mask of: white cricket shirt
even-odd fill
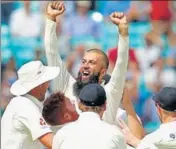
[[[52,149],[126,149],[126,144],[123,135],[119,129],[114,125],[114,126],[107,123],[101,120],[98,114],[91,112],[84,112],[82,113],[81,113],[77,121],[71,123],[65,126],[59,130],[58,131],[54,137]]]
[[[35,98],[29,95],[24,95],[26,96],[20,96],[12,98],[5,111],[2,117],[1,124],[1,148],[4,149],[41,149],[42,145],[38,140],[38,138],[47,133],[51,132],[50,128],[46,123],[41,114],[42,106],[42,104]]]
[[[176,121],[171,122],[162,124],[161,125],[157,130],[152,133],[147,135],[147,137],[146,135],[138,146],[137,149],[176,149]]]
[[[111,124],[114,124],[115,118],[116,118],[117,110],[119,107],[122,97],[125,82],[125,78],[127,70],[129,46],[129,37],[123,37],[119,35],[118,50],[118,58],[116,62],[115,67],[112,73],[110,81],[104,86],[105,92],[106,90],[107,100],[107,106],[103,116],[103,120]],[[58,49],[56,31],[56,23],[48,19],[46,20],[45,33],[45,45],[47,61],[49,66],[59,66],[60,68],[60,73],[57,78],[53,81],[53,91],[55,92],[59,91],[64,92],[66,96],[70,99],[73,104],[74,102],[78,113],[82,113],[81,112],[78,107],[78,102],[77,98],[74,94],[73,90],[73,86],[76,80],[69,73],[66,68],[61,58],[58,54]]]

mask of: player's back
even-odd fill
[[[122,134],[118,128],[107,123],[99,119],[97,115],[91,112],[82,112],[78,120],[65,126],[57,132],[53,142],[53,149],[66,149],[70,148],[75,149],[82,149],[80,148],[89,149],[94,149],[92,148],[99,149],[126,149],[126,146],[125,141]]]

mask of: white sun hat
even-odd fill
[[[42,61],[32,61],[30,62],[25,64],[19,69],[17,73],[18,75],[18,80],[15,81],[12,85],[10,89],[10,91],[12,94],[17,96],[26,94],[27,93],[36,87],[40,85],[57,77],[60,71],[60,69],[59,67],[55,67],[45,66],[40,62]]]

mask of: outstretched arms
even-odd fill
[[[64,4],[58,1],[52,1],[54,2],[50,2],[47,7],[46,14],[47,17],[45,29],[45,45],[47,61],[49,66],[59,66],[60,68],[60,74],[53,82],[53,88],[52,88],[54,92],[60,91],[65,92],[67,89],[69,82],[74,82],[74,81],[73,77],[69,74],[60,56],[59,54],[58,56],[58,48],[56,32],[56,17],[57,17],[63,14],[65,10]]]

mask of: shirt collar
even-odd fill
[[[162,128],[166,129],[164,128],[168,129],[169,127],[169,129],[175,127],[176,129],[176,121],[171,121],[173,122],[164,123],[160,125],[160,128],[164,129]]]
[[[52,131],[55,133],[60,129],[65,126],[71,123],[72,122],[70,122],[60,125],[56,125],[54,126],[50,125]]]
[[[98,114],[94,112],[82,112],[79,116],[78,120],[84,120],[95,119],[100,120],[100,116]]]
[[[37,98],[34,97],[34,96],[27,94],[25,95],[23,95],[33,101],[41,110],[43,107],[42,101],[41,103]]]

